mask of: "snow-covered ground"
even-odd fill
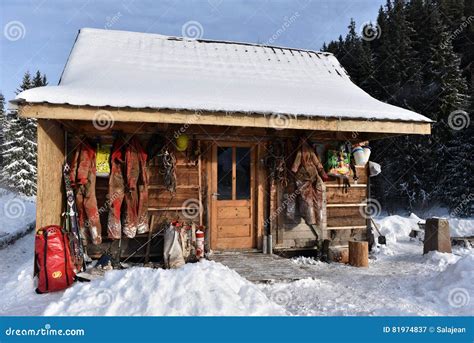
[[[413,216],[409,217],[391,216],[377,220],[383,234],[387,236],[388,245],[377,247],[370,261],[369,268],[355,268],[337,263],[327,264],[307,258],[296,258],[293,263],[302,264],[314,277],[289,283],[253,284],[219,263],[208,261],[187,265],[177,270],[167,270],[136,268],[107,272],[104,278],[87,283],[78,283],[64,292],[40,295],[34,294],[34,284],[32,276],[34,235],[30,233],[13,244],[0,250],[0,314],[13,315],[252,315],[474,315],[474,249],[454,247],[452,254],[433,252],[423,256],[423,242],[408,237],[411,228],[415,228],[420,218]],[[463,225],[470,230],[474,224],[474,220],[468,220]]]
[[[32,229],[34,225],[36,211],[35,206],[35,201],[34,197],[19,196],[4,189],[0,188],[0,248],[5,245],[24,235],[27,231]]]

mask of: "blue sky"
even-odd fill
[[[0,22],[2,30],[0,37],[0,90],[8,100],[12,99],[24,72],[28,70],[32,73],[38,69],[47,74],[51,86],[57,84],[78,30],[83,27],[88,27],[156,33],[181,36],[186,23],[192,22],[191,29],[197,27],[202,38],[209,39],[265,43],[269,42],[275,45],[319,50],[323,43],[337,38],[340,34],[345,35],[350,18],[355,18],[358,28],[364,23],[375,19],[378,9],[385,0],[288,0],[284,1],[230,0],[147,1],[135,0],[67,1],[39,0],[0,0]]]

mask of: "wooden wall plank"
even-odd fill
[[[357,204],[362,203],[366,198],[366,188],[358,187],[351,187],[348,192],[344,192],[343,188],[332,188],[328,187],[326,192],[327,198],[327,204],[351,204],[349,203]]]
[[[327,210],[327,229],[329,230],[331,226],[349,226],[353,225],[358,226],[365,225],[366,221],[359,211],[359,207],[344,207],[338,208],[328,207]]]

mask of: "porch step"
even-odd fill
[[[234,270],[249,281],[257,283],[267,283],[277,281],[293,281],[315,276],[303,265],[297,265],[290,260],[276,255],[271,255],[254,252],[220,252],[211,255],[209,259],[222,264]]]

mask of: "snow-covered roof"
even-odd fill
[[[44,102],[58,104],[187,110],[238,112],[339,118],[431,122],[428,118],[414,112],[378,101],[351,82],[347,73],[334,56],[329,53],[231,42],[198,40],[143,33],[94,29],[87,28],[80,30],[58,86],[50,86],[32,89],[18,94],[17,98],[33,103]]]

